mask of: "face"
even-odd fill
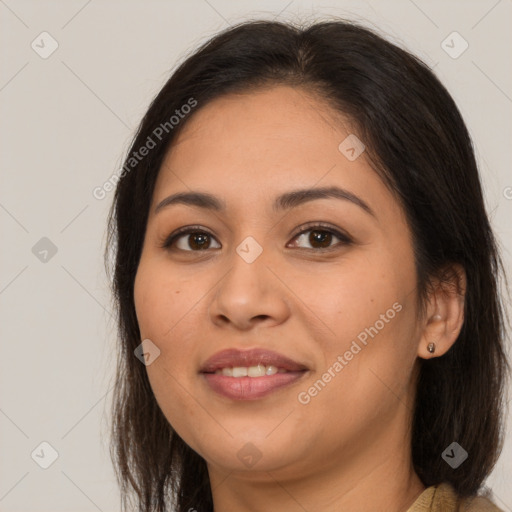
[[[142,340],[150,339],[161,354],[146,367],[153,392],[164,414],[181,438],[207,461],[208,467],[243,473],[272,471],[283,476],[305,474],[348,460],[383,439],[406,434],[409,410],[404,404],[411,401],[418,335],[416,324],[416,281],[411,234],[400,206],[367,162],[365,152],[355,143],[348,120],[344,122],[319,99],[302,90],[281,86],[239,95],[229,95],[208,103],[190,119],[166,156],[155,187],[142,254],[135,281],[135,305]],[[230,376],[230,371],[202,373],[208,360],[225,349],[274,351],[298,364],[283,374],[285,364],[267,354],[258,360],[217,360],[222,367],[253,366],[250,376]],[[214,196],[218,208],[212,208],[213,201],[168,201],[156,211],[158,205],[172,194],[198,192]],[[320,189],[339,189],[337,194],[307,195]],[[302,195],[286,196],[296,190],[306,190]],[[193,233],[176,233],[188,227]],[[244,375],[243,367],[234,373]]]

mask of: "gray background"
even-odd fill
[[[512,0],[448,1],[405,0],[385,1],[262,1],[192,0],[188,2],[159,1],[42,1],[0,0],[0,49],[2,60],[0,75],[1,140],[0,225],[1,232],[0,275],[0,327],[2,347],[0,362],[0,511],[118,511],[118,493],[108,453],[108,420],[113,379],[115,331],[107,282],[102,263],[106,215],[113,193],[98,201],[91,192],[119,169],[130,139],[147,106],[177,63],[213,34],[233,23],[252,18],[312,21],[332,14],[363,22],[416,53],[431,66],[455,98],[472,134],[485,187],[486,201],[507,266],[511,268],[512,226],[511,122]],[[512,511],[512,459],[512,421],[509,414],[507,443],[497,466],[486,484],[494,490],[494,499],[505,511]],[[40,443],[48,442],[59,456],[46,470],[38,465],[51,462],[51,449]],[[47,59],[39,55],[52,49],[47,31],[59,46]],[[469,45],[463,54],[464,40],[450,35],[456,30]]]

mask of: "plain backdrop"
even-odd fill
[[[240,21],[254,18],[313,21],[334,15],[358,21],[383,33],[392,41],[411,50],[431,66],[454,97],[471,132],[479,160],[487,204],[507,267],[511,267],[512,230],[511,117],[512,101],[512,2],[508,0],[451,1],[402,0],[336,1],[324,2],[292,0],[262,1],[192,0],[185,2],[170,1],[100,0],[46,1],[0,0],[0,120],[1,137],[0,226],[0,330],[2,346],[0,361],[0,512],[119,511],[119,496],[108,452],[108,424],[115,355],[115,327],[103,261],[106,215],[113,193],[98,201],[91,192],[118,170],[142,114],[177,64],[214,33]],[[512,507],[512,426],[509,415],[507,440],[501,458],[486,485],[494,490],[494,500],[508,512]]]

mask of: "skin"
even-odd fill
[[[149,338],[161,351],[159,358],[146,367],[153,392],[163,413],[183,440],[206,460],[216,512],[267,511],[270,502],[279,511],[405,511],[425,488],[412,467],[410,448],[411,417],[419,358],[439,357],[453,345],[463,323],[463,301],[460,294],[434,284],[424,317],[419,315],[411,234],[401,207],[366,160],[365,153],[352,162],[337,148],[351,131],[350,125],[313,94],[286,86],[275,86],[244,94],[228,95],[210,102],[190,118],[166,156],[156,184],[134,291],[137,316],[143,340]],[[234,401],[213,392],[198,372],[202,364],[217,351],[233,347],[244,349],[261,347],[274,350],[308,366],[309,371],[299,382],[254,401]],[[374,325],[396,302],[403,307],[306,405],[298,402],[298,393],[307,391],[348,348],[364,329]],[[311,201],[288,211],[273,212],[274,197],[298,188],[315,188],[333,185],[344,188],[368,203],[375,216],[350,201],[331,198]],[[226,202],[226,212],[216,212],[189,205],[172,205],[155,214],[155,205],[172,193],[193,191],[209,192]],[[323,221],[354,240],[348,246],[333,235],[328,252],[299,228],[311,221]],[[171,250],[160,245],[177,228],[198,224],[210,234],[208,250],[199,250],[192,235],[183,235]],[[264,250],[254,262],[248,264],[235,250],[250,235]],[[248,442],[255,446],[261,458],[250,468],[236,456]],[[434,356],[427,351],[429,341],[437,344]],[[463,271],[456,268],[460,286],[465,284]]]

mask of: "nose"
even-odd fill
[[[291,312],[286,297],[286,288],[278,277],[277,273],[265,256],[265,250],[254,262],[248,263],[235,252],[232,265],[220,282],[209,306],[209,313],[211,321],[216,325],[222,327],[230,327],[237,330],[247,331],[262,323],[269,327],[285,322]]]

